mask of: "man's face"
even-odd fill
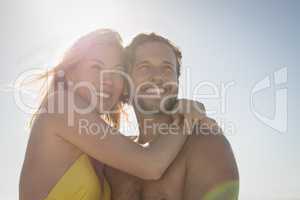
[[[177,65],[175,53],[173,51],[168,45],[161,42],[147,42],[139,46],[138,46],[135,52],[135,57],[133,65],[130,70],[130,74],[133,82],[134,92],[134,107],[140,112],[144,112],[145,114],[156,113],[162,112],[166,110],[170,110],[173,106],[178,94],[178,88]]]

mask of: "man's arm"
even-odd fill
[[[187,142],[188,150],[186,164],[187,169],[185,182],[184,195],[183,199],[188,200],[202,199],[207,200],[233,200],[238,199],[239,185],[239,177],[237,165],[229,143],[222,133],[222,131],[209,131],[204,133],[203,130],[196,130],[196,132],[188,138]],[[215,121],[213,120],[208,123],[215,123]]]

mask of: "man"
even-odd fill
[[[230,145],[216,124],[214,120],[206,118],[199,125],[195,127],[193,132],[188,138],[184,146],[181,151],[162,177],[158,180],[144,181],[109,167],[105,168],[105,175],[108,178],[112,188],[112,200],[176,200],[223,199],[228,200],[237,199],[239,186],[238,184],[239,178],[237,166]],[[129,73],[134,87],[129,89],[134,95],[133,107],[138,120],[140,131],[137,142],[141,143],[145,143],[149,142],[159,134],[163,134],[165,130],[172,121],[169,111],[173,109],[175,104],[178,92],[178,79],[180,74],[181,58],[181,52],[167,39],[153,33],[151,34],[140,34],[134,38],[131,44],[127,48]]]

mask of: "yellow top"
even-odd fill
[[[86,154],[82,154],[72,165],[67,171],[60,179],[58,182],[52,189],[45,200],[110,200],[110,196],[111,192],[110,187],[106,179],[103,179],[104,182],[101,184],[90,161],[88,156]],[[103,192],[101,191],[103,188]]]

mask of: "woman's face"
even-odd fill
[[[123,92],[124,80],[122,72],[124,72],[123,59],[123,49],[116,45],[112,45],[98,44],[91,48],[83,59],[79,62],[70,75],[72,80],[74,83],[73,87],[77,93],[83,98],[89,101],[91,106],[95,106],[93,107],[99,111],[97,112],[103,113],[112,110],[116,104],[120,102],[120,97]]]

